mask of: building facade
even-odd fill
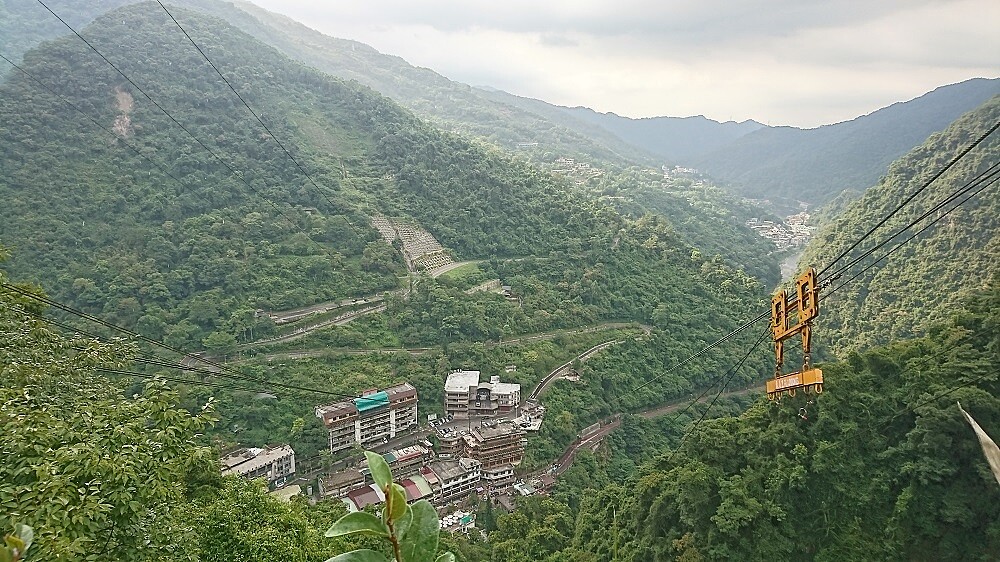
[[[478,460],[466,458],[456,460],[435,462],[421,469],[421,475],[429,483],[433,493],[433,501],[438,504],[446,502],[456,498],[463,497],[474,491],[481,483],[481,464]]]
[[[503,488],[513,483],[515,479],[514,469],[523,461],[527,441],[525,431],[508,422],[474,429],[464,437],[464,456],[478,460],[481,464],[482,477],[485,484],[493,488]]]
[[[417,425],[417,393],[415,388],[407,382],[384,390],[370,392],[360,397],[316,408],[315,413],[323,422],[329,433],[328,443],[331,453],[346,449],[356,443],[364,447],[386,439],[391,439],[415,429]]]
[[[270,485],[287,478],[295,473],[295,453],[289,445],[282,445],[273,447],[240,449],[221,458],[222,475],[236,474],[249,479],[266,478]]]
[[[508,413],[516,408],[520,401],[520,384],[503,383],[498,376],[491,377],[489,382],[480,382],[480,371],[457,370],[449,374],[445,386],[445,413],[453,415],[456,419],[467,419],[471,417],[491,417]]]

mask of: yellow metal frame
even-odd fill
[[[795,288],[796,300],[790,302],[786,291],[782,289],[772,297],[771,316],[771,329],[775,347],[776,362],[774,379],[767,382],[767,394],[769,399],[775,399],[784,394],[794,396],[797,390],[822,392],[823,386],[822,370],[811,368],[811,350],[812,322],[819,314],[819,292],[816,279],[817,275],[814,268],[809,268],[796,279]],[[784,341],[801,334],[803,344],[803,365],[801,371],[787,374],[781,373],[784,360]]]

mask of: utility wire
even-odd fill
[[[160,380],[227,390],[236,390],[250,392],[272,394],[269,392],[252,388],[211,382],[207,381],[190,380],[182,378],[166,376],[161,374],[151,374],[125,370],[102,367],[96,367],[95,370],[107,373],[152,380]]]
[[[225,76],[218,67],[178,21],[168,9],[160,0],[155,0],[177,27],[235,95],[262,127],[313,186],[318,194],[324,198],[333,208],[337,208],[336,204],[328,197],[305,169],[251,107]]]
[[[631,392],[633,393],[649,385],[690,362],[739,334],[761,320],[769,316],[770,311],[760,314],[704,348],[683,360],[677,363],[669,369],[642,383],[634,388]]]
[[[856,273],[846,281],[827,292],[827,296],[834,294],[845,285],[855,280],[901,248],[902,246],[911,241],[968,201],[983,191],[996,184],[997,180],[1000,179],[1000,170],[988,182],[978,187],[975,191],[968,193],[968,190],[963,190],[961,194],[965,194],[965,198],[950,209],[942,214],[883,254],[871,263]],[[948,202],[954,201],[953,197],[949,198]]]
[[[891,241],[910,228],[964,195],[965,198],[906,239],[900,242],[896,246],[842,284],[826,294],[831,295],[847,284],[851,282],[936,223],[966,202],[986,189],[996,182],[1000,171],[1000,163],[993,165],[950,195],[943,201],[939,203],[864,255],[842,268],[834,275],[829,278],[829,282],[839,277],[842,273],[868,255]],[[690,361],[767,316],[769,312],[757,317],[667,371],[637,387],[641,388]],[[718,376],[697,399],[692,400],[684,410],[674,418],[673,422],[702,399],[717,382]],[[765,331],[752,348],[750,354],[760,344],[767,332]],[[692,429],[705,417],[706,411]],[[749,355],[749,352],[740,363],[741,366]],[[682,444],[689,433],[685,433],[681,442]],[[722,387],[723,391],[728,384],[728,380]],[[716,399],[722,394],[722,390],[716,395]],[[971,147],[965,150],[963,154],[967,154]],[[978,144],[987,134],[974,144]],[[953,159],[949,166],[955,164]],[[996,130],[995,126],[990,132]]]
[[[998,121],[979,137],[954,157],[919,188],[911,194],[892,211],[867,231],[862,237],[857,240],[848,248],[842,252],[831,262],[818,272],[820,276],[851,252],[878,229],[885,224],[902,209],[959,161],[975,148],[1000,127],[1000,121]]]
[[[125,328],[99,318],[74,308],[7,283],[0,283],[0,288],[20,294],[71,314],[86,319],[158,347],[169,350],[184,356],[189,355],[181,350]],[[212,376],[265,384],[288,389],[344,398],[358,398],[356,396],[330,391],[256,379],[247,376],[218,363],[199,356],[196,361],[218,368],[221,372],[212,372]],[[181,369],[188,369],[182,365]]]
[[[332,255],[332,251],[322,245],[311,237],[307,231],[301,227],[282,209],[251,184],[241,172],[237,170],[225,160],[215,151],[198,138],[150,95],[91,43],[41,0],[35,0],[41,5],[84,43],[148,100],[172,122],[181,129],[199,145],[243,183],[248,189],[269,204],[278,214],[286,219],[293,228],[301,232],[311,241],[318,246],[326,253]]]
[[[738,363],[727,372],[724,376],[728,375],[722,386],[702,413],[698,420],[682,435],[680,442],[672,451],[667,460],[669,462],[686,441],[688,437],[696,431],[701,422],[705,419],[711,409],[743,365],[753,352],[758,348],[769,332],[769,329],[763,331],[755,343],[743,356]],[[678,420],[681,415],[693,406],[695,402],[692,402],[686,409],[677,414],[671,421],[671,425]]]
[[[985,182],[987,186],[991,182],[995,181],[1000,175],[1000,161],[989,167],[964,185],[953,192],[947,197],[901,228],[880,243],[874,246],[855,258],[832,274],[826,279],[827,283],[834,281],[850,268],[856,265],[882,247],[888,244],[922,221],[960,197],[975,189]]]

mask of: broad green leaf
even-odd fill
[[[361,549],[342,554],[326,560],[325,562],[389,562],[389,559],[381,553],[367,549]]]
[[[363,512],[354,512],[346,515],[333,524],[330,529],[326,531],[325,537],[335,537],[355,533],[360,533],[373,534],[381,536],[388,536],[389,532],[388,528],[379,518],[369,513]]]
[[[411,507],[407,505],[404,513],[398,520],[394,521],[394,532],[396,536],[400,536],[404,535],[411,524],[412,524],[413,516]]]
[[[421,500],[411,505],[412,515],[412,521],[405,534],[400,536],[400,548],[403,560],[407,562],[434,562],[438,545],[440,528],[437,514],[433,506],[426,500]]]
[[[390,469],[386,461],[381,455],[369,451],[365,451],[365,455],[373,478],[375,482],[383,492],[387,490],[392,481],[392,477]]]
[[[390,491],[387,495],[387,508],[389,511],[389,519],[393,521],[397,520],[405,514],[407,505],[406,500],[405,491],[403,487],[397,483],[393,483]]]
[[[435,562],[456,562],[456,559],[453,553],[449,552],[445,552],[447,553],[442,554],[437,558]]]

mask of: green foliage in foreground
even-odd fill
[[[18,562],[24,558],[33,540],[33,529],[29,526],[19,523],[14,525],[14,532],[4,536],[4,543],[0,548],[0,562]]]
[[[455,562],[455,556],[449,552],[438,555],[438,546],[440,530],[439,519],[435,509],[426,498],[408,505],[406,501],[406,492],[401,485],[393,481],[389,466],[380,454],[366,451],[365,455],[373,478],[386,497],[380,516],[365,512],[353,512],[342,517],[324,534],[328,537],[338,537],[357,533],[377,536],[392,545],[392,559],[396,562]],[[331,558],[326,562],[388,562],[389,558],[377,551],[369,549],[359,549]]]
[[[340,503],[311,507],[300,501],[285,503],[270,495],[262,483],[220,476],[217,452],[206,445],[201,433],[214,419],[211,405],[191,412],[179,406],[179,397],[155,380],[130,397],[100,373],[102,368],[128,368],[134,346],[127,342],[103,343],[78,337],[66,338],[53,332],[27,314],[40,312],[29,302],[0,291],[0,504],[0,528],[9,531],[0,550],[0,560],[16,560],[27,551],[27,560],[62,562],[78,560],[244,562],[322,562],[332,554],[364,546],[365,542],[325,538],[319,529],[327,527],[344,512]],[[26,532],[24,524],[33,529],[33,537]],[[8,282],[1,271],[0,282]]]

